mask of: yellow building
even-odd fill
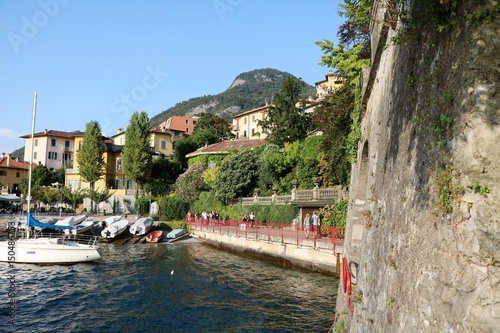
[[[233,117],[232,126],[232,131],[236,139],[264,139],[267,137],[267,133],[264,133],[262,129],[258,124],[258,120],[264,120],[267,116],[270,105],[265,106],[245,111]]]
[[[21,182],[21,179],[29,176],[29,163],[12,158],[11,154],[3,154],[0,158],[0,186],[2,194],[12,193],[19,194],[19,186]]]
[[[131,179],[126,179],[123,171],[122,154],[123,145],[115,145],[111,139],[103,137],[103,144],[105,148],[103,156],[104,158],[106,170],[102,178],[95,183],[95,189],[99,189],[102,190],[106,188],[113,190],[115,195],[123,195],[127,194],[127,190],[133,190],[135,184]],[[78,158],[78,153],[82,146],[84,136],[83,134],[79,136],[75,136],[75,155],[73,167],[72,169],[66,169],[65,185],[72,190],[85,189],[90,187],[89,184],[82,179],[79,173]]]
[[[321,99],[323,98],[330,93],[333,92],[338,89],[343,85],[344,81],[344,76],[340,74],[337,74],[333,73],[330,69],[330,72],[326,75],[325,76],[325,80],[320,81],[315,83],[318,98]]]
[[[171,131],[164,129],[151,129],[150,144],[152,150],[156,156],[171,158],[173,155],[173,144],[172,142],[173,134]],[[114,143],[121,146],[125,145],[125,132],[123,129],[119,129],[117,134],[111,137]]]

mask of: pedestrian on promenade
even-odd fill
[[[319,230],[320,226],[320,219],[316,212],[317,211],[314,211],[312,217],[311,216],[313,229],[314,238],[316,238],[318,230]]]
[[[310,217],[308,213],[307,213],[304,220],[304,230],[306,238],[306,240],[309,236],[310,230]]]
[[[249,216],[250,227],[254,227],[255,219],[255,215],[253,211],[252,211]]]

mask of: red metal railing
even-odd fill
[[[241,220],[209,219],[205,219],[192,217],[186,219],[186,223],[190,226],[192,230],[198,230],[207,232],[218,233],[222,235],[232,235],[249,239],[253,239],[257,241],[278,242],[282,244],[293,244],[299,247],[312,247],[317,250],[320,249],[331,249],[334,255],[338,256],[337,246],[343,246],[343,239],[339,237],[344,235],[344,228],[322,226],[316,235],[313,233],[313,239],[306,239],[305,233],[300,229],[300,225],[272,223],[268,222],[245,222]]]

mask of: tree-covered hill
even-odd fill
[[[168,118],[174,115],[189,116],[193,116],[203,112],[214,114],[229,121],[238,113],[265,105],[266,102],[271,103],[274,93],[280,90],[283,80],[292,74],[274,69],[267,68],[265,69],[259,69],[239,74],[233,81],[227,90],[217,95],[208,95],[194,98],[181,102],[170,108],[151,118],[150,122],[151,126],[155,127]],[[311,95],[315,94],[315,87],[307,85],[307,95]]]

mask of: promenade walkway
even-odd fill
[[[306,238],[304,231],[298,229],[295,225],[285,224],[263,223],[255,222],[253,226],[248,222],[244,222],[240,220],[219,220],[195,218],[189,218],[186,222],[190,227],[193,234],[219,246],[246,253],[252,253],[258,256],[262,255],[281,260],[310,269],[338,274],[340,263],[339,259],[343,251],[343,239],[336,237],[343,235],[343,229],[339,230],[333,227],[322,227],[322,234],[315,237],[311,231],[309,238]]]

